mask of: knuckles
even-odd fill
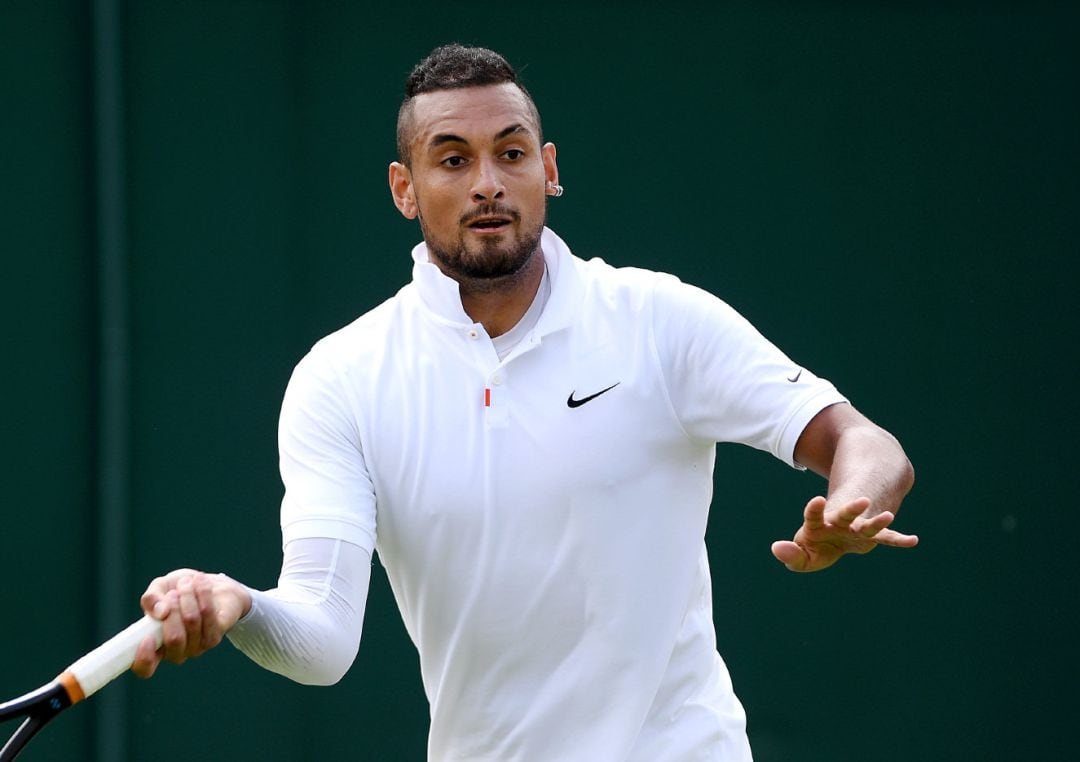
[[[164,576],[153,579],[139,600],[145,610],[150,611],[163,600],[168,606],[161,648],[156,657],[139,660],[132,668],[140,677],[149,677],[154,673],[161,658],[176,664],[183,664],[188,658],[197,657],[220,644],[224,634],[218,629],[215,601],[217,576],[189,569],[177,569]]]

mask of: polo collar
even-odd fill
[[[535,328],[536,335],[540,337],[568,326],[577,312],[585,293],[584,263],[574,257],[568,246],[552,231],[545,226],[541,238],[541,246],[550,280],[551,293]],[[412,249],[413,267],[413,283],[423,304],[434,319],[440,322],[462,327],[474,325],[462,307],[458,283],[444,274],[431,262],[426,243],[422,242]]]

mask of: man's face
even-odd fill
[[[540,145],[538,126],[524,94],[513,83],[424,93],[412,102],[411,167],[391,164],[390,181],[396,204],[407,218],[418,217],[433,262],[452,278],[477,287],[519,273],[538,249],[546,214],[545,194],[548,182],[557,182],[554,144]]]

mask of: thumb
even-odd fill
[[[796,543],[791,541],[784,540],[774,542],[771,547],[773,555],[791,571],[804,571],[809,561],[807,551]]]

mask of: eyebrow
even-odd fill
[[[469,142],[464,138],[455,134],[445,133],[441,133],[434,136],[429,143],[429,148],[434,148],[447,143],[458,143],[469,146]],[[495,135],[495,143],[509,136],[518,132],[528,132],[528,128],[524,125],[520,123],[516,123],[503,129]]]
[[[505,138],[512,134],[519,132],[528,132],[528,128],[520,123],[516,123],[500,131],[495,137],[496,142]]]
[[[433,137],[429,143],[429,147],[434,148],[444,144],[454,142],[468,145],[468,141],[462,137],[452,134],[438,134]]]

